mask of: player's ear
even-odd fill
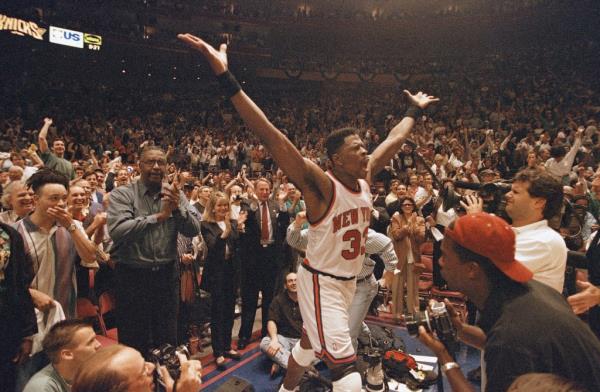
[[[341,165],[341,158],[339,154],[337,153],[335,154],[333,154],[331,160],[333,164],[337,166]]]

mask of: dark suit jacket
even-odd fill
[[[31,297],[29,293],[25,275],[25,253],[23,240],[20,234],[10,226],[0,223],[0,227],[5,231],[9,233],[11,251],[9,260],[5,270],[5,284],[7,289],[5,298],[6,302],[0,318],[0,359],[11,357],[15,354],[23,338],[37,333],[37,322]]]
[[[242,203],[242,208],[248,212],[248,217],[246,223],[246,234],[242,242],[242,246],[243,254],[245,259],[250,256],[254,256],[261,252],[262,248],[260,240],[261,236],[261,211],[260,204],[255,201],[250,202],[246,200]],[[278,203],[269,198],[268,203],[271,225],[271,231],[273,234],[273,241],[274,251],[283,258],[283,245],[285,242],[286,230],[289,223],[289,213],[286,211],[280,211]]]
[[[231,220],[232,229],[231,234],[225,239],[221,239],[222,230],[216,222],[201,222],[201,232],[207,247],[208,251],[202,278],[202,287],[209,291],[216,289],[224,284],[234,285],[236,279],[231,274],[232,268],[235,272],[239,267],[238,257],[239,249],[238,250],[240,236],[237,230],[237,221]],[[231,257],[225,261],[226,251],[226,244],[231,252]]]

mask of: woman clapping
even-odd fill
[[[413,314],[417,310],[419,305],[418,298],[418,281],[419,271],[416,269],[421,265],[420,260],[420,246],[425,237],[425,226],[424,219],[416,214],[417,207],[415,201],[410,197],[401,197],[393,204],[389,206],[392,217],[390,225],[388,229],[388,236],[392,239],[398,260],[398,268],[400,272],[398,279],[394,281],[395,294],[394,299],[394,316],[403,314],[404,308],[404,291],[406,287],[407,306],[406,313]]]
[[[240,212],[237,221],[230,219],[230,202],[228,197],[220,192],[216,192],[211,195],[204,212],[202,224],[202,235],[206,243],[208,251],[203,277],[203,285],[211,294],[212,301],[211,306],[211,322],[212,346],[217,366],[222,371],[225,367],[225,357],[240,359],[240,354],[231,348],[231,338],[234,318],[236,291],[236,275],[239,269],[238,256],[238,242],[240,234],[244,234],[244,226],[247,216],[245,211]]]

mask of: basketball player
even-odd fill
[[[199,38],[189,34],[179,34],[179,39],[201,52],[207,60],[223,89],[246,124],[261,140],[285,174],[304,194],[310,226],[306,259],[297,273],[299,306],[304,324],[303,337],[292,351],[285,379],[280,391],[291,391],[297,386],[305,369],[317,356],[324,359],[331,371],[334,391],[361,392],[361,378],[355,367],[356,356],[350,338],[348,322],[348,309],[356,286],[355,277],[361,270],[372,206],[369,182],[391,159],[400,148],[422,109],[438,99],[421,92],[415,95],[405,92],[412,105],[407,114],[370,156],[355,129],[345,128],[332,132],[326,140],[327,153],[333,169],[326,173],[318,165],[303,157],[291,142],[269,121],[261,110],[241,89],[240,85],[229,71],[225,43],[217,50]]]

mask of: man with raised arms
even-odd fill
[[[293,349],[284,381],[280,391],[291,391],[297,386],[307,366],[318,356],[326,362],[331,371],[334,391],[361,392],[361,378],[355,367],[356,356],[351,341],[348,324],[348,308],[355,290],[356,276],[361,271],[372,206],[369,182],[390,160],[400,148],[422,110],[439,99],[420,92],[414,95],[405,90],[411,105],[405,117],[391,131],[386,139],[369,155],[355,128],[344,128],[331,132],[326,141],[327,154],[331,162],[331,171],[325,172],[316,164],[303,157],[295,146],[268,120],[263,112],[243,91],[233,75],[229,72],[225,43],[217,50],[199,38],[189,34],[180,34],[178,38],[204,55],[223,89],[246,124],[261,140],[276,162],[288,177],[304,194],[310,226],[306,259],[297,273],[299,305],[304,325],[301,340]]]

